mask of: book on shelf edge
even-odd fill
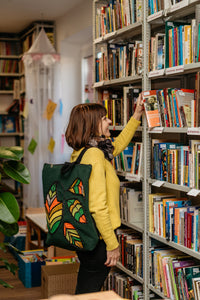
[[[143,96],[144,108],[148,126],[150,129],[156,127],[160,127],[161,125],[160,110],[159,105],[159,101],[157,97],[157,91],[155,90],[148,90],[150,91],[145,91],[143,92]]]

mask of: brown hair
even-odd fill
[[[96,103],[88,103],[84,104],[80,104],[74,107],[71,112],[69,122],[65,134],[66,141],[69,146],[76,150],[78,150],[87,145],[90,138],[93,137],[97,136],[99,133],[99,123],[101,120],[101,118],[105,116],[107,112],[106,113],[106,109],[103,105]]]

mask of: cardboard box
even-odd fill
[[[53,246],[49,246],[51,247],[48,247],[48,258],[49,258],[57,256],[77,256],[76,252],[74,251],[72,251],[65,249]]]
[[[72,296],[70,295],[59,295],[53,296],[49,299],[52,300],[95,300],[100,300],[104,299],[109,300],[120,300],[124,299],[122,298],[117,294],[113,291],[102,291],[100,292],[92,293],[77,295]]]
[[[59,294],[68,294],[72,295],[75,294],[75,290],[76,286],[78,272],[79,268],[79,264],[77,263],[71,263],[73,264],[68,264],[52,265],[42,266],[41,271],[41,276],[42,294],[42,298],[48,298],[51,296]]]

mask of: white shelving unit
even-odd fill
[[[184,0],[174,5],[169,8],[158,12],[153,15],[148,16],[148,0],[144,1],[143,13],[143,21],[139,23],[135,23],[99,38],[95,37],[96,31],[95,26],[96,18],[95,20],[96,9],[104,4],[109,4],[109,1],[94,0],[93,5],[93,43],[94,71],[93,75],[94,81],[94,92],[95,100],[98,101],[101,99],[101,93],[103,89],[121,87],[132,84],[140,84],[143,90],[150,90],[153,82],[154,89],[161,79],[164,86],[169,85],[174,80],[178,78],[180,86],[176,88],[190,88],[184,85],[187,84],[187,76],[191,75],[200,70],[200,62],[196,63],[149,72],[148,62],[149,52],[149,42],[151,35],[151,30],[159,32],[159,28],[164,28],[165,21],[169,20],[172,21],[184,19],[192,14],[200,23],[200,1],[188,0]],[[200,253],[194,251],[188,248],[176,243],[168,241],[164,238],[149,232],[149,194],[154,190],[160,193],[163,189],[171,192],[176,191],[176,192],[192,198],[195,203],[200,203],[199,195],[200,191],[195,191],[188,187],[159,181],[151,178],[151,141],[153,138],[160,139],[170,139],[175,136],[178,140],[185,139],[189,140],[200,134],[200,128],[154,128],[152,131],[147,128],[146,118],[143,117],[143,125],[140,130],[143,144],[143,167],[141,180],[142,184],[144,209],[144,227],[141,229],[133,225],[123,221],[122,224],[141,232],[143,237],[143,279],[139,278],[126,269],[118,263],[117,267],[129,276],[135,279],[143,285],[144,299],[149,300],[149,292],[154,292],[158,297],[167,299],[162,293],[150,284],[150,278],[149,251],[152,239],[163,244],[180,251],[200,261]],[[140,34],[141,35],[143,44],[143,72],[141,76],[134,76],[126,77],[105,81],[95,82],[96,71],[95,70],[95,60],[98,47],[103,43],[117,43],[120,39],[127,41]],[[111,130],[122,130],[122,126],[111,127]]]

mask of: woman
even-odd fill
[[[72,110],[68,126],[65,135],[68,145],[74,149],[71,158],[72,162],[76,160],[81,151],[85,147],[90,147],[85,153],[80,163],[92,165],[92,170],[89,181],[89,208],[100,234],[100,239],[98,244],[93,251],[77,252],[80,262],[80,267],[77,281],[76,294],[95,292],[100,291],[111,267],[116,265],[120,255],[119,244],[114,231],[121,225],[119,203],[119,199],[120,183],[115,171],[111,163],[112,158],[124,150],[131,141],[136,130],[139,125],[143,110],[143,103],[141,95],[138,98],[136,108],[132,117],[126,126],[113,143],[109,140],[110,134],[109,127],[112,123],[106,116],[106,110],[101,104],[91,103],[77,105]]]

